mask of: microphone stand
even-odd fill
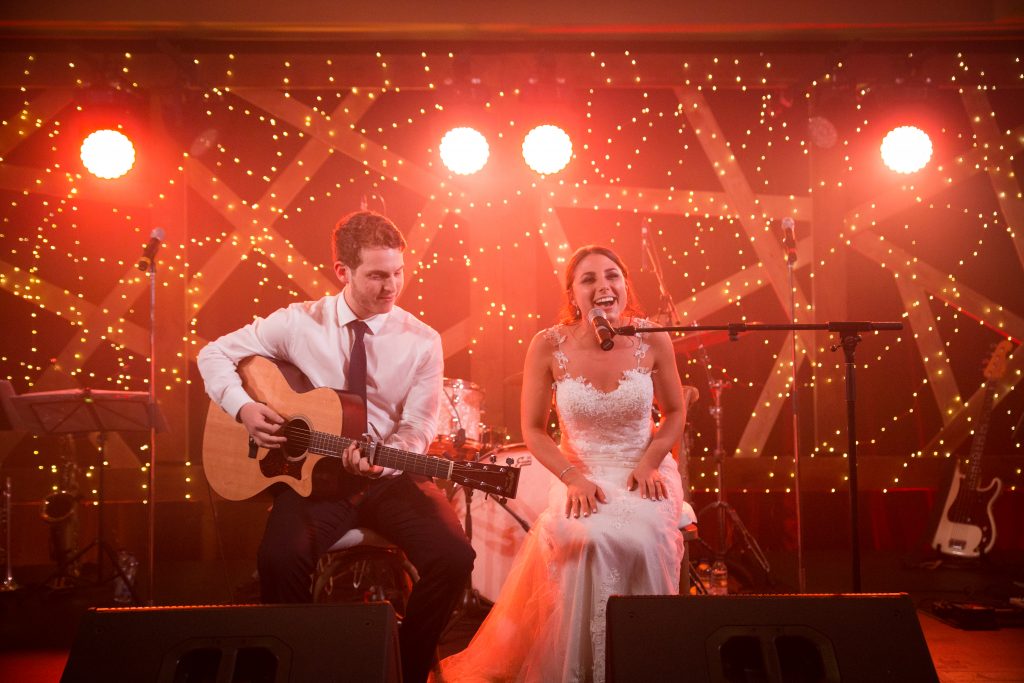
[[[793,440],[795,512],[797,551],[797,565],[798,593],[806,593],[806,574],[803,548],[801,486],[799,436],[798,385],[798,366],[797,335],[794,330],[792,337],[791,353],[792,373],[791,400]],[[795,244],[787,245],[787,258],[788,280],[790,292],[790,315],[791,323],[796,324],[794,267],[796,260]]]
[[[712,377],[710,357],[704,343],[700,342],[698,348],[701,363],[712,400],[708,410],[715,424],[715,447],[713,458],[716,469],[716,500],[697,513],[697,516],[710,509],[716,511],[718,533],[717,547],[712,550],[715,559],[724,562],[729,548],[726,543],[726,514],[732,522],[734,529],[743,540],[747,551],[754,557],[770,582],[770,565],[759,545],[742,521],[735,509],[724,500],[724,487],[723,476],[725,452],[722,445],[723,441],[721,396],[728,383]],[[661,305],[660,309],[668,312],[670,322],[681,323],[682,319],[665,285],[659,260],[652,247],[653,241],[648,237],[646,223],[642,229],[642,247],[658,282]],[[706,594],[707,590],[686,553],[691,579],[701,594]],[[689,479],[687,473],[684,479],[684,499],[689,493]],[[711,549],[703,539],[699,539],[704,547]]]
[[[727,331],[731,341],[736,341],[740,333],[755,331],[785,331],[816,330],[836,332],[840,341],[829,348],[834,352],[842,348],[845,355],[849,477],[852,591],[856,593],[861,591],[860,553],[859,540],[856,419],[855,349],[862,339],[860,332],[903,330],[903,324],[898,322],[839,321],[820,324],[784,324],[730,323],[726,325],[700,325],[638,328],[632,325],[615,328],[617,334],[631,336],[640,333],[658,332]]]
[[[149,501],[147,532],[148,594],[148,605],[154,605],[155,585],[155,539],[156,499],[155,474],[156,470],[156,430],[158,409],[156,399],[156,260],[155,253],[148,261],[146,270],[149,281],[150,304],[149,319],[150,372],[149,381],[149,411],[150,419],[148,489]]]

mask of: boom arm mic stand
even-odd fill
[[[731,341],[735,341],[741,333],[753,331],[784,331],[817,330],[835,332],[839,337],[839,342],[831,347],[832,352],[842,348],[845,356],[849,478],[852,592],[861,592],[858,508],[858,487],[857,468],[855,354],[856,346],[862,339],[859,333],[874,331],[896,331],[904,329],[901,322],[838,321],[820,324],[782,324],[732,323],[725,325],[701,325],[639,328],[628,326],[616,328],[616,334],[625,335],[652,332],[684,332],[719,330],[727,331]]]
[[[738,514],[724,499],[723,471],[724,461],[721,396],[728,383],[712,377],[710,356],[703,341],[698,336],[698,353],[712,400],[708,410],[715,424],[715,448],[713,458],[716,469],[716,500],[701,511],[714,510],[717,514],[718,543],[713,552],[716,560],[724,561],[729,548],[726,544],[726,514],[732,522],[733,527],[742,539],[746,550],[756,559],[766,576],[770,576],[770,565],[756,540],[743,523]],[[643,234],[643,248],[645,260],[649,263],[658,283],[661,305],[660,310],[667,311],[672,328],[645,328],[646,331],[657,330],[696,329],[692,327],[681,328],[682,319],[666,287],[659,260],[653,245],[653,239],[648,235],[646,225]],[[706,588],[694,569],[692,561],[687,561],[691,582],[697,586],[699,592],[706,593]],[[690,498],[688,474],[685,470],[688,463],[681,465],[684,487],[684,498]],[[700,538],[701,545],[710,547]],[[735,336],[730,333],[730,339],[735,341]],[[616,333],[622,333],[617,328]]]

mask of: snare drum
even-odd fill
[[[497,502],[476,490],[472,496],[471,514],[472,526],[472,544],[477,554],[472,575],[473,587],[485,598],[492,601],[496,600],[511,568],[512,562],[524,540],[526,532],[513,516]],[[515,444],[496,452],[497,462],[503,463],[510,457],[515,465],[522,466],[516,498],[507,500],[506,506],[531,526],[548,504],[549,494],[554,484],[559,483],[555,476],[529,453],[522,444]],[[452,503],[461,521],[465,526],[465,488],[454,496]]]
[[[439,404],[437,434],[430,451],[444,453],[455,450],[454,445],[460,428],[464,430],[465,436],[464,450],[475,451],[480,450],[483,427],[481,422],[484,394],[478,385],[464,380],[444,378]]]

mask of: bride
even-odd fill
[[[522,430],[529,451],[561,481],[549,491],[548,505],[526,538],[492,610],[466,650],[442,661],[442,678],[449,683],[464,681],[604,681],[605,673],[606,605],[610,595],[677,594],[683,544],[678,528],[683,497],[679,473],[668,451],[681,438],[686,410],[670,338],[663,332],[614,337],[612,349],[603,350],[590,319],[598,314],[615,327],[631,325],[641,328],[651,325],[639,315],[628,274],[620,258],[607,247],[592,245],[577,250],[566,268],[565,303],[560,323],[535,335],[527,352],[521,408]],[[556,445],[545,429],[553,395],[561,426],[562,442]],[[656,430],[651,419],[654,402],[663,416]]]

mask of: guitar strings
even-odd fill
[[[346,437],[326,433],[287,423],[283,431],[289,443],[304,450],[331,457],[340,457],[340,452],[353,443],[363,446],[376,446],[375,456],[384,456],[384,465],[419,474],[449,478],[449,472],[470,473],[479,478],[482,473],[489,474],[493,472],[500,481],[504,474],[501,470],[492,471],[430,455],[413,454],[381,444],[370,444]]]

